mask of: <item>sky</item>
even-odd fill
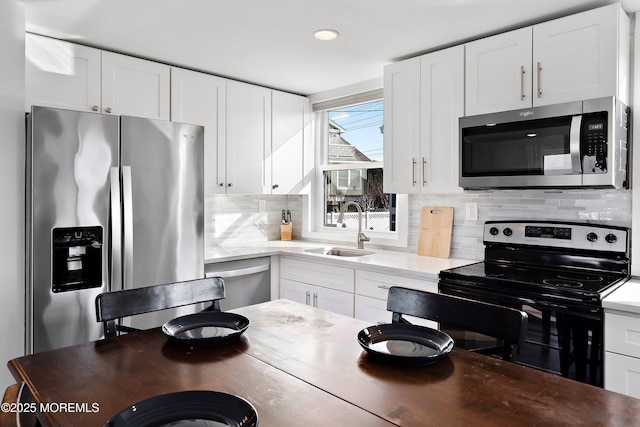
[[[359,149],[364,154],[374,161],[383,161],[383,135],[380,128],[383,126],[383,100],[337,109],[329,111],[329,119],[348,131],[341,134],[344,139]]]

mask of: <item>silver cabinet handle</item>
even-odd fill
[[[92,110],[97,112],[98,110],[99,112],[99,108],[98,105],[93,105],[91,108]]]
[[[537,97],[540,98],[542,97],[541,78],[541,73],[542,69],[541,64],[540,62],[537,62],[537,85],[538,89],[537,93]]]
[[[313,299],[313,306],[315,307],[319,306],[317,305],[318,297],[317,292],[314,292]]]
[[[377,287],[380,289],[382,289],[387,290],[391,288],[387,285],[380,284]]]
[[[427,184],[425,167],[426,167],[427,162],[423,156],[422,158],[422,168],[423,184],[421,185],[425,185]]]
[[[524,83],[525,69],[523,65],[521,65],[521,88],[521,100],[524,100],[525,98],[525,90]]]
[[[306,305],[310,305],[310,291],[306,291]]]
[[[105,112],[108,113],[112,113],[112,109],[111,107],[107,107],[106,109],[105,107]]]
[[[412,157],[412,185],[415,186],[417,182],[415,178],[415,170],[416,162],[415,158]]]

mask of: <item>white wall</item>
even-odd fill
[[[2,64],[0,68],[0,172],[0,223],[2,227],[2,242],[0,249],[0,392],[15,382],[5,364],[11,359],[24,354],[24,232],[24,148],[25,144],[24,95],[24,42],[25,20],[23,6],[10,0],[2,0],[0,4],[0,56]]]

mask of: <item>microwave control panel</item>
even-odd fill
[[[601,174],[607,172],[607,112],[585,114],[583,118],[581,133],[582,174]]]

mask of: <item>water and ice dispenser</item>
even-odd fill
[[[102,287],[103,258],[102,254],[103,244],[103,230],[101,226],[93,226],[91,227],[75,227],[53,228],[52,233],[52,252],[53,256],[52,265],[53,272],[52,289],[53,293],[90,288]]]

